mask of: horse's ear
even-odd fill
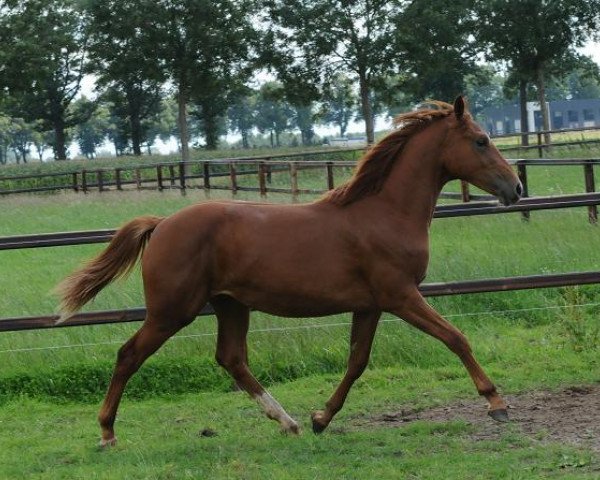
[[[461,120],[464,114],[465,110],[465,102],[462,94],[455,99],[454,104],[454,112],[457,118],[457,119]]]

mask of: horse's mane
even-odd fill
[[[424,108],[402,114],[396,117],[393,122],[396,129],[370,148],[358,162],[354,175],[349,181],[326,194],[323,200],[342,206],[349,204],[368,195],[374,194],[380,191],[395,161],[399,156],[409,139],[418,132],[422,130],[436,120],[449,116],[454,110],[452,105],[439,101],[431,101],[426,104],[431,108]]]

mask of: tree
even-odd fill
[[[151,154],[151,148],[157,137],[164,142],[168,142],[173,137],[178,137],[177,122],[177,106],[173,98],[167,97],[162,99],[158,113],[149,118],[145,122],[145,127],[146,135],[145,140],[148,154]]]
[[[43,155],[44,151],[52,145],[53,135],[51,131],[40,131],[38,127],[38,129],[32,132],[32,143],[36,150],[40,162],[43,162]]]
[[[465,92],[467,76],[475,74],[478,68],[475,61],[478,48],[474,42],[472,33],[474,28],[470,7],[472,0],[455,0],[451,2],[438,0],[421,0],[409,2],[402,14],[397,16],[396,48],[403,53],[401,60],[401,75],[397,77],[398,85],[388,84],[388,88],[399,89],[405,94],[410,94],[414,102],[422,102],[429,99],[452,100]]]
[[[0,112],[0,164],[2,165],[6,164],[8,160],[8,156],[7,154],[10,142],[10,125],[11,121],[9,117],[5,115]]]
[[[33,124],[27,122],[21,118],[11,118],[8,131],[9,139],[8,147],[12,149],[17,164],[21,162],[26,163],[30,148],[33,143],[33,137],[35,130]]]
[[[267,82],[260,87],[257,106],[257,127],[261,133],[269,132],[270,136],[270,143],[272,147],[281,145],[280,140],[281,133],[289,128],[293,113],[292,109],[288,103],[284,101],[285,95],[283,87],[280,83],[274,82]]]
[[[293,125],[299,129],[301,134],[301,141],[304,146],[312,145],[315,134],[314,127],[316,116],[313,105],[303,105],[293,106]]]
[[[69,111],[69,106],[78,94],[86,60],[86,41],[81,14],[77,10],[73,0],[54,0],[50,2],[42,0],[2,0],[0,4],[0,43],[2,47],[0,51],[0,87],[10,99],[11,115],[20,117],[29,122],[40,120],[44,121],[44,129],[52,129],[54,133],[53,147],[56,159],[67,159],[66,142],[66,129],[86,120]]]
[[[110,126],[110,112],[107,103],[100,103],[95,110],[93,115],[85,122],[79,125],[76,129],[75,136],[81,153],[89,159],[96,158],[96,150],[107,138]]]
[[[549,77],[565,75],[565,69],[576,56],[575,48],[580,47],[594,33],[600,22],[600,0],[475,0],[475,11],[478,18],[480,27],[477,31],[477,38],[488,47],[488,57],[493,60],[507,62],[520,83],[521,113],[521,125],[526,126],[526,98],[527,82],[535,83],[541,110],[544,130],[549,130],[549,119],[546,104],[546,85]],[[546,134],[546,143],[550,143],[550,135]]]
[[[466,76],[464,80],[465,82],[464,92],[469,104],[469,109],[472,114],[477,117],[484,109],[491,107],[498,107],[505,103],[504,86],[505,82],[505,78],[494,71],[489,65],[482,66],[474,73]]]
[[[177,92],[178,112],[178,127],[181,140],[182,159],[189,160],[187,112],[188,103],[197,93],[202,94],[202,84],[193,80],[200,73],[205,75],[214,70],[221,73],[226,67],[232,72],[243,70],[251,59],[254,29],[250,18],[257,4],[250,0],[213,0],[209,2],[197,0],[181,0],[176,2],[172,0],[144,0],[139,7],[144,9],[145,17],[144,23],[139,26],[147,37],[148,43],[154,49],[154,55],[175,86]],[[220,78],[217,73],[213,78]]]
[[[600,98],[600,68],[590,57],[580,57],[577,63],[569,73],[564,78],[554,79],[549,88],[552,92],[554,99],[591,99]]]
[[[266,0],[269,15],[273,20],[265,42],[268,48],[264,56],[278,72],[287,72],[287,77],[298,77],[308,84],[322,83],[325,79],[336,73],[343,73],[358,82],[362,114],[365,122],[365,129],[368,142],[374,142],[374,117],[371,101],[373,88],[380,80],[393,72],[401,54],[396,47],[397,15],[402,11],[403,1],[397,0]]]
[[[147,14],[137,1],[127,0],[90,0],[88,4],[89,21],[88,30],[90,37],[89,47],[91,59],[90,67],[98,76],[98,85],[102,88],[110,88],[112,96],[118,92],[121,99],[127,107],[123,112],[129,125],[131,145],[134,155],[141,155],[141,147],[145,134],[144,122],[157,113],[162,95],[162,86],[167,77],[157,61],[153,45],[148,44],[148,39],[141,27],[148,19]]]
[[[320,116],[325,123],[336,125],[340,131],[340,137],[344,137],[349,123],[355,115],[358,102],[358,98],[354,89],[354,84],[351,79],[344,75],[338,74],[324,88],[322,104]]]
[[[250,89],[246,88],[233,97],[232,101],[227,113],[231,130],[240,133],[242,140],[242,145],[244,149],[249,149],[249,135],[256,123],[256,115],[257,93]]]

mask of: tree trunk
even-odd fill
[[[204,134],[206,142],[206,146],[207,150],[216,150],[218,146],[218,129],[217,120],[214,114],[210,110],[210,106],[202,106],[202,115],[204,130]]]
[[[274,148],[274,133],[272,129],[270,132],[270,140],[271,148]]]
[[[521,132],[524,133],[529,132],[529,127],[527,105],[527,81],[521,78],[519,88],[520,111],[521,121]],[[521,146],[529,146],[529,139],[528,135],[521,135]]]
[[[280,131],[276,130],[275,132],[276,146],[278,147],[282,146],[280,144]]]
[[[244,149],[248,149],[249,147],[248,136],[248,132],[247,130],[243,130],[241,131],[242,141],[242,145]]]
[[[141,147],[141,141],[142,131],[140,117],[138,112],[132,107],[130,111],[130,116],[131,136],[133,152],[134,156],[142,156]]]
[[[66,142],[65,132],[65,128],[64,123],[62,118],[54,118],[54,132],[55,136],[54,141],[54,152],[56,160],[66,160],[67,158],[65,142]]]
[[[361,72],[359,75],[359,82],[362,112],[365,123],[365,127],[368,144],[374,144],[374,121],[370,95],[370,86],[365,73]]]
[[[546,107],[545,90],[545,83],[543,67],[541,65],[537,70],[537,76],[538,98],[539,100],[542,118],[542,129],[546,131],[550,130],[550,125],[548,111]],[[550,133],[544,133],[544,144],[550,145],[551,141],[551,137]]]
[[[187,100],[186,89],[187,87],[184,82],[180,80],[178,98],[178,125],[180,137],[182,161],[186,162],[189,161],[189,138],[187,120]]]

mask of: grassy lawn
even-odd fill
[[[0,440],[0,477],[10,479],[27,478],[146,479],[212,478],[269,479],[371,478],[462,479],[598,478],[600,463],[597,456],[584,449],[546,441],[543,433],[533,437],[525,437],[510,423],[498,440],[473,440],[474,428],[460,421],[444,422],[416,422],[401,428],[363,425],[365,417],[406,407],[411,409],[444,403],[459,397],[476,397],[462,369],[454,365],[434,369],[401,367],[369,370],[356,385],[345,408],[334,421],[330,430],[318,437],[310,432],[308,412],[322,404],[337,381],[337,375],[319,375],[272,387],[272,392],[301,423],[304,431],[300,437],[286,437],[277,432],[277,425],[263,417],[256,406],[241,393],[203,393],[179,396],[166,396],[140,401],[124,400],[118,422],[119,445],[107,452],[95,448],[98,434],[95,418],[97,406],[84,403],[61,404],[25,399],[4,404],[0,413],[3,434]],[[553,360],[552,367],[536,379],[526,364],[495,362],[489,368],[505,391],[596,380],[582,365],[592,358],[584,356],[574,363],[565,356]],[[217,435],[205,438],[199,433],[207,428]],[[480,415],[485,416],[483,401]]]

